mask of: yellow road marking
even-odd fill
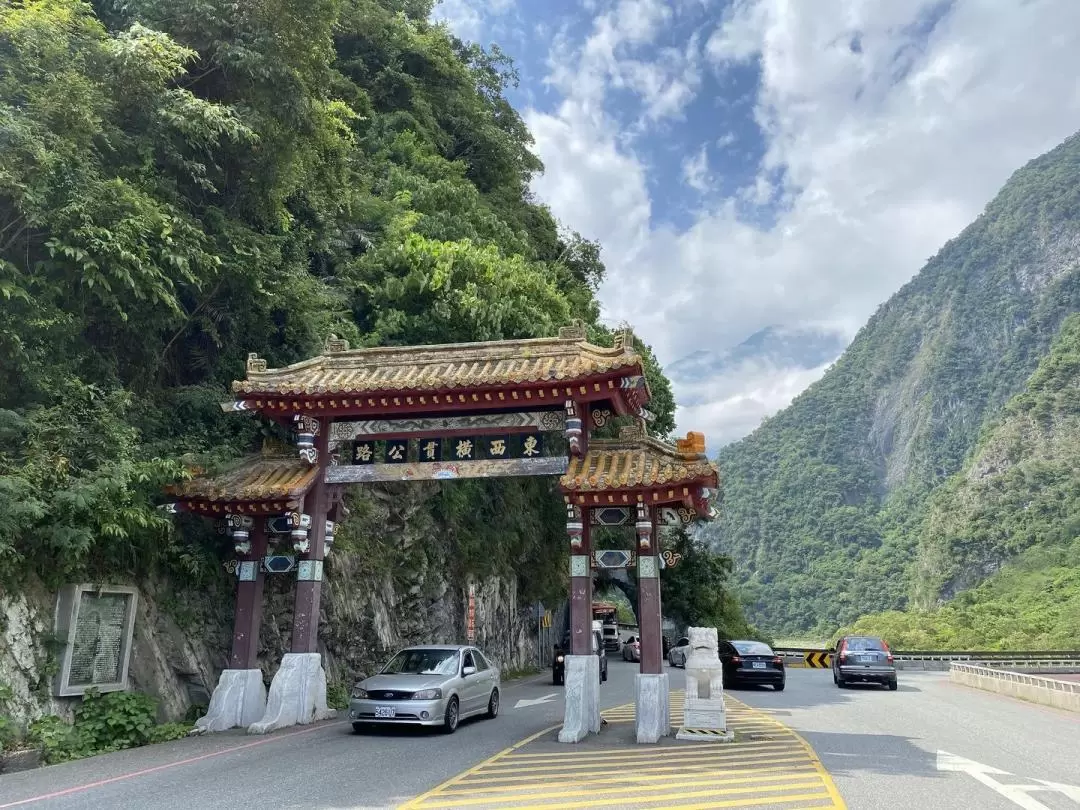
[[[400,806],[399,810],[452,810],[456,808],[503,810],[553,810],[557,808],[616,808],[647,807],[677,810],[707,810],[730,807],[824,808],[847,809],[827,771],[806,741],[780,722],[729,697],[729,728],[736,732],[735,742],[702,741],[676,744],[669,740],[658,746],[566,746],[564,750],[534,750],[539,740],[559,726],[539,732]],[[601,712],[608,722],[634,722],[634,705],[630,704]],[[671,718],[673,726],[681,725],[682,693],[673,693]]]
[[[715,769],[696,768],[688,770],[674,766],[651,770],[647,775],[634,774],[626,775],[567,779],[559,781],[562,786],[571,786],[611,784],[624,784],[628,782],[642,783],[669,780],[672,775],[669,771],[679,771],[693,775],[700,773],[714,773]],[[457,784],[464,787],[460,792],[449,788],[440,792],[440,795],[467,794],[503,790],[511,782],[529,782],[535,779],[531,776],[511,777],[507,776],[494,779],[485,779],[467,780]],[[725,775],[782,773],[787,774],[816,769],[809,762],[795,765],[781,764],[766,768],[753,768],[729,770],[724,771]],[[475,787],[479,785],[484,785],[498,781],[500,785],[488,787]]]

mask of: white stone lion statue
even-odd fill
[[[689,699],[699,698],[705,699],[722,697],[722,664],[718,656],[718,634],[716,628],[690,627],[687,633],[691,649],[685,663],[687,686],[686,694]]]

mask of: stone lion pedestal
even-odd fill
[[[691,652],[685,662],[686,684],[683,724],[676,733],[676,740],[714,741],[732,741],[735,735],[727,729],[725,704],[723,696],[723,670],[718,655],[718,637],[716,628],[691,627],[688,631]]]

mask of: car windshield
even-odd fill
[[[386,666],[381,673],[385,674],[452,675],[456,674],[458,661],[458,652],[454,650],[430,649],[410,649],[399,652]]]
[[[740,654],[747,655],[771,655],[772,651],[770,647],[762,642],[750,641],[732,641],[731,643]]]
[[[854,651],[884,651],[884,646],[880,639],[874,638],[857,637],[847,639],[846,649]]]

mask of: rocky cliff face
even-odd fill
[[[344,521],[327,564],[322,601],[320,646],[330,683],[346,689],[357,679],[379,668],[396,649],[410,643],[461,643],[465,641],[469,582],[475,585],[475,641],[505,670],[533,664],[536,654],[535,624],[530,616],[530,606],[519,603],[516,575],[472,578],[453,563],[450,548],[428,505],[437,485],[413,484],[406,486],[368,489],[349,498],[351,515]],[[158,697],[162,720],[183,718],[192,706],[205,705],[228,658],[231,641],[235,578],[223,570],[214,588],[193,590],[180,581],[108,582],[137,585],[140,593],[130,669],[131,687]],[[7,616],[0,639],[0,683],[9,686],[12,697],[0,709],[22,723],[45,714],[69,714],[74,700],[50,698],[51,679],[60,648],[53,634],[56,594],[35,582],[17,595],[0,596],[0,616]],[[290,643],[294,575],[267,575],[261,636],[260,664],[268,685]],[[231,556],[223,541],[222,560]]]
[[[751,603],[750,619],[776,632],[836,628],[864,614],[906,605],[913,592],[926,594],[925,564],[914,564],[929,501],[936,489],[963,468],[984,427],[1026,383],[1067,316],[1080,308],[1080,135],[1017,171],[979,218],[948,244],[903,288],[881,307],[825,376],[746,439],[720,452],[725,497],[720,519],[709,531],[714,544],[735,559],[739,576]],[[995,568],[992,554],[970,568],[974,576],[949,584],[951,565],[934,565],[947,576],[928,584],[950,591],[972,584]],[[923,563],[934,556],[932,550],[922,550]]]

